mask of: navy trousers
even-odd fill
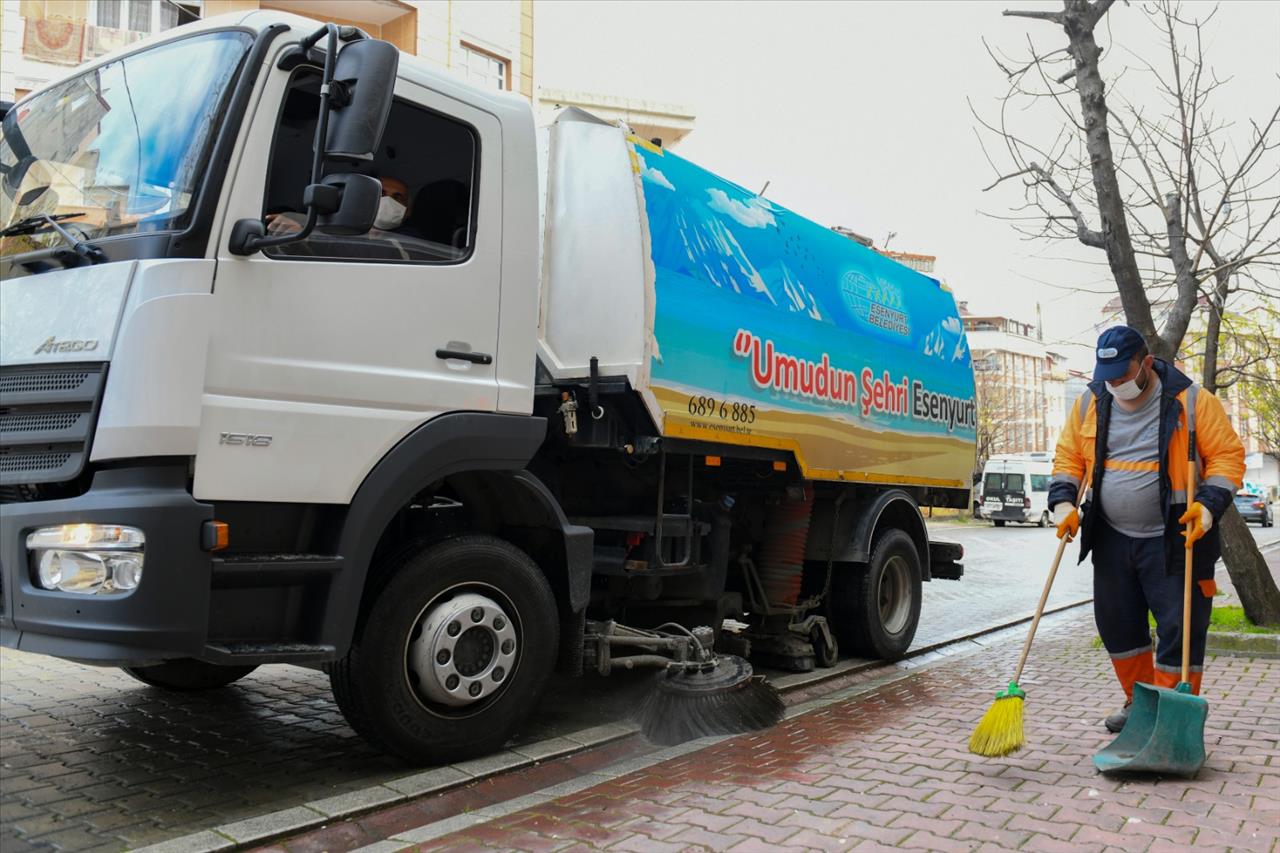
[[[1143,539],[1125,536],[1100,519],[1096,523],[1096,538],[1092,556],[1094,571],[1094,609],[1097,628],[1127,694],[1132,694],[1132,680],[1145,680],[1141,659],[1150,660],[1151,644],[1148,611],[1155,617],[1157,638],[1153,682],[1159,686],[1174,686],[1180,678],[1181,669],[1184,574],[1180,571],[1173,575],[1166,572],[1164,543],[1161,536]],[[1192,594],[1190,659],[1192,684],[1198,694],[1215,587],[1212,580],[1193,584]]]

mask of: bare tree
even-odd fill
[[[1006,374],[978,368],[975,372],[975,385],[977,408],[977,448],[976,459],[977,467],[980,472],[990,457],[1005,451],[1013,425],[1018,417],[1025,413],[1025,409],[1017,405],[1014,392]],[[975,367],[983,360],[975,356]]]
[[[1207,20],[1188,19],[1177,4],[1163,0],[1143,10],[1164,44],[1160,56],[1146,59],[1109,44],[1106,83],[1097,31],[1114,0],[1064,0],[1061,11],[1004,11],[1004,15],[1046,22],[1062,28],[1067,44],[1054,50],[1041,49],[1029,38],[1027,54],[1019,59],[989,51],[1010,82],[996,121],[978,120],[1004,147],[997,161],[987,154],[998,175],[988,190],[1012,181],[1020,181],[1024,198],[1013,210],[1014,226],[1031,239],[1069,239],[1104,253],[1128,323],[1144,335],[1153,354],[1171,361],[1179,355],[1198,310],[1203,312],[1203,385],[1212,391],[1220,385],[1219,354],[1228,304],[1244,307],[1280,298],[1280,104],[1274,85],[1266,89],[1274,100],[1258,118],[1240,124],[1216,115],[1214,96],[1224,84],[1206,61],[1202,36]],[[1232,506],[1221,523],[1224,557],[1249,619],[1261,624],[1280,624],[1280,594],[1249,531]],[[1050,106],[1062,116],[1058,133],[1047,143],[1025,139],[1010,127],[1009,117],[1036,103]],[[1157,325],[1156,304],[1165,308]]]

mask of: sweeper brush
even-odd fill
[[[785,706],[776,690],[753,672],[747,660],[731,655],[720,655],[695,665],[674,664],[658,675],[652,688],[639,707],[635,718],[645,736],[656,744],[671,745],[706,736],[747,732],[768,728],[781,720]]]

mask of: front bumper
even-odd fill
[[[1019,522],[1027,522],[1035,520],[1037,516],[1032,510],[1021,507],[1005,507],[998,510],[990,509],[984,506],[980,512],[980,517],[989,520],[999,520]]]
[[[139,665],[171,658],[196,656],[204,649],[208,627],[211,568],[210,554],[199,547],[202,524],[213,518],[213,506],[196,502],[186,489],[186,464],[179,464],[98,471],[88,492],[66,500],[4,504],[0,510],[0,646],[101,665]],[[117,595],[85,595],[44,590],[33,585],[25,542],[28,531],[47,525],[94,523],[130,525],[142,529],[146,535],[145,564],[141,583],[130,593]]]

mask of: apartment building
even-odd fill
[[[200,18],[259,9],[273,9],[355,26],[476,85],[516,92],[534,101],[534,17],[532,0],[488,0],[479,3],[460,0],[193,0],[0,0],[0,100],[19,100],[29,92],[65,75],[71,68],[148,36]]]

